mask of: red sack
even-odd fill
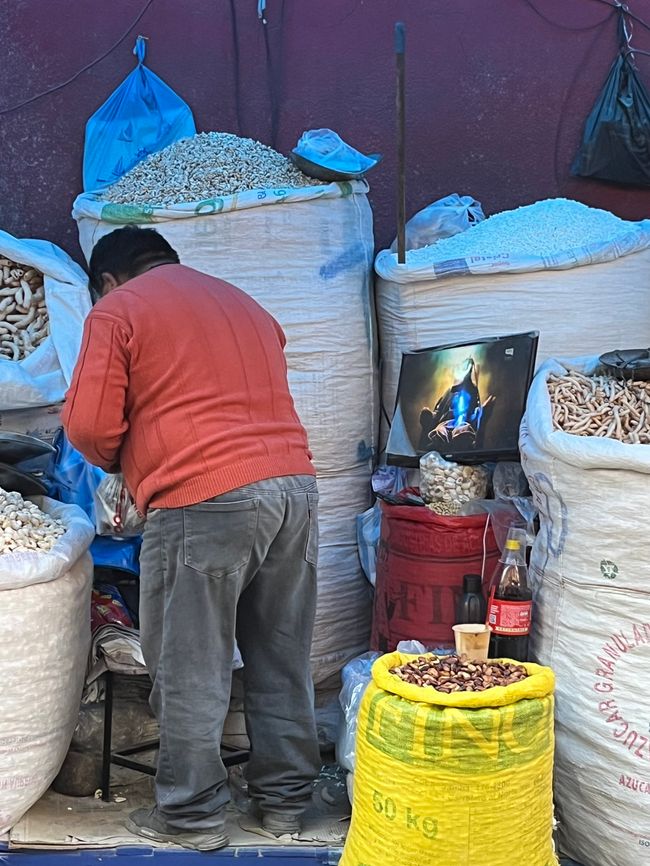
[[[500,553],[491,526],[487,525],[488,515],[456,516],[441,516],[423,506],[394,506],[381,501],[381,532],[377,557],[375,596],[371,649],[383,652],[393,652],[400,641],[415,640],[432,647],[454,646],[452,626],[456,623],[456,604],[462,589],[463,576],[470,573],[483,574],[484,589],[498,563]]]

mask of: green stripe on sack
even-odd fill
[[[504,707],[466,710],[411,703],[401,698],[381,692],[375,695],[370,703],[365,731],[367,743],[389,757],[402,763],[426,768],[434,763],[437,769],[463,775],[496,772],[531,762],[552,748],[551,740],[553,703],[551,699],[525,700]]]
[[[123,204],[107,203],[102,206],[101,215],[101,219],[107,222],[121,224],[131,224],[154,223],[154,207],[150,205],[143,205]]]

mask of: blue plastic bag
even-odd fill
[[[62,427],[57,433],[53,442],[56,451],[45,474],[48,488],[48,495],[52,498],[64,503],[77,505],[83,509],[91,521],[95,524],[95,493],[105,474],[102,470],[89,464],[80,452],[73,447],[67,438]]]
[[[163,149],[179,139],[194,136],[196,129],[191,109],[174,91],[144,65],[146,49],[144,37],[138,36],[133,53],[138,57],[138,65],[87,122],[83,166],[83,183],[85,192],[99,190],[112,184],[150,154]]]

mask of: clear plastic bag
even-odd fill
[[[377,652],[369,652],[352,660],[342,670],[342,687],[339,698],[343,714],[336,746],[336,754],[337,762],[345,769],[350,772],[354,772],[355,756],[355,745],[357,725],[357,719],[362,697],[371,679],[372,665],[381,654]]]
[[[486,218],[480,203],[469,196],[462,197],[457,194],[452,194],[444,198],[432,203],[414,215],[406,224],[406,250],[413,250],[432,245],[438,241],[465,231]],[[391,252],[397,252],[397,239],[391,246]]]
[[[371,585],[375,586],[376,576],[376,564],[377,552],[381,531],[381,512],[380,507],[378,503],[356,518],[357,528],[357,543],[360,562],[365,575]]]
[[[420,493],[425,503],[438,513],[449,515],[458,514],[465,503],[486,497],[490,475],[483,466],[460,465],[446,460],[436,452],[429,452],[420,459]]]
[[[106,101],[87,121],[83,165],[83,183],[85,191],[95,191],[111,185],[143,159],[182,138],[194,136],[196,131],[191,109],[169,86],[143,64],[147,47],[144,38],[139,35],[133,53],[137,56],[138,64]]]
[[[97,489],[95,496],[96,526],[97,534],[103,536],[133,537],[141,534],[144,528],[145,520],[144,516],[138,511],[121,474],[106,475]]]
[[[323,165],[332,170],[344,173],[358,174],[367,171],[375,165],[376,160],[363,154],[342,140],[338,134],[329,129],[307,130],[301,137],[295,149],[295,153],[319,165]]]

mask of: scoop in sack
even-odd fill
[[[359,178],[379,163],[382,158],[380,154],[365,155],[343,141],[337,133],[328,129],[319,129],[305,132],[292,152],[291,158],[302,171],[310,176],[323,180],[331,180]]]

